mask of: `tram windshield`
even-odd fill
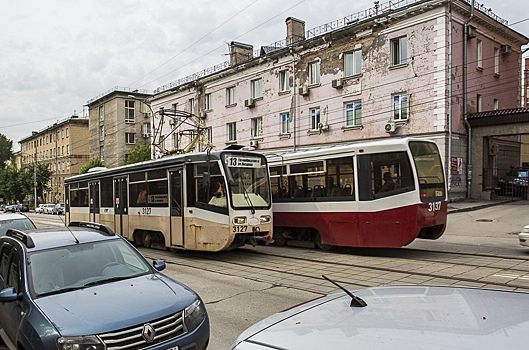
[[[410,143],[410,147],[416,167],[418,176],[421,201],[426,202],[433,200],[444,200],[446,195],[445,190],[445,179],[440,155],[438,149],[434,144],[425,142],[413,141]]]
[[[257,155],[225,154],[224,159],[225,170],[228,183],[229,192],[231,195],[232,206],[237,209],[248,208],[257,208],[270,207],[271,201],[268,170],[265,156]]]

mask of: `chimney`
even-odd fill
[[[289,16],[286,20],[287,32],[286,42],[287,46],[289,46],[297,42],[305,40],[305,22]]]
[[[230,66],[234,66],[238,64],[249,60],[253,58],[253,46],[233,41],[230,44]]]

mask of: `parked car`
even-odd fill
[[[3,209],[4,213],[5,213],[9,212],[14,213],[18,211],[18,208],[16,204],[8,204],[10,205],[6,205]]]
[[[7,344],[17,344],[17,348],[30,349],[191,349],[206,350],[210,335],[209,320],[204,304],[198,295],[188,287],[160,273],[166,266],[164,260],[156,260],[151,264],[125,239],[113,232],[109,227],[95,223],[73,222],[67,227],[22,231],[8,230],[0,241],[0,335]]]
[[[332,294],[271,316],[250,327],[240,335],[231,348],[239,350],[248,349],[380,349],[500,349],[517,349],[526,347],[529,330],[529,294],[525,293],[460,287],[408,286],[401,285],[368,288],[352,292],[348,291]]]
[[[529,247],[529,225],[526,225],[518,235],[520,245],[524,246]]]
[[[35,213],[40,214],[42,214],[44,210],[45,204],[39,204],[35,209]]]
[[[22,230],[31,230],[37,228],[30,218],[23,214],[19,213],[10,213],[8,214],[2,214],[0,217],[0,236],[4,235],[8,229],[12,228]]]
[[[45,214],[53,214],[53,209],[55,208],[55,204],[49,203],[44,205],[43,212]]]
[[[522,167],[511,167],[511,168],[506,175],[499,179],[498,184],[497,190],[497,194],[501,196],[508,196],[520,198],[527,199],[528,193],[528,181],[529,169]]]
[[[65,209],[64,204],[56,204],[52,211],[52,214],[63,215],[65,211]]]
[[[29,212],[29,206],[25,204],[19,204],[17,205],[18,207],[18,211],[23,212]]]

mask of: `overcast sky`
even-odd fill
[[[372,7],[374,1],[360,0],[225,0],[221,1],[201,0],[156,1],[98,0],[81,1],[61,0],[33,1],[3,1],[1,6],[0,65],[0,132],[13,141],[14,151],[19,150],[19,140],[31,135],[31,131],[39,131],[76,113],[80,116],[87,101],[117,86],[152,91],[158,87],[227,60],[228,42],[235,41],[251,44],[255,49],[286,38],[285,18],[291,16],[305,21],[307,30]],[[497,15],[507,20],[514,30],[529,37],[529,5],[523,0],[495,1],[482,2]]]

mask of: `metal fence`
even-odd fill
[[[482,191],[490,191],[495,199],[528,199],[528,177],[527,177],[529,169],[517,168],[500,169],[484,168],[483,171]]]

